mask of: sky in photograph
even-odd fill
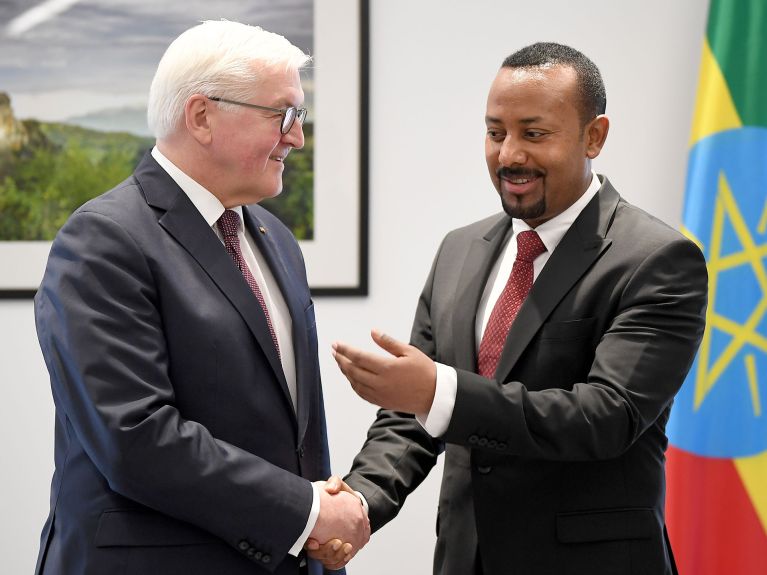
[[[311,0],[123,0],[0,0],[0,91],[10,94],[15,116],[22,119],[34,118],[46,121],[60,121],[107,111],[133,110],[143,113],[151,80],[158,62],[168,45],[178,34],[202,20],[223,18],[259,26],[282,35],[311,55],[313,51],[313,4]],[[304,75],[307,104],[311,102],[311,69]]]

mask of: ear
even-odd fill
[[[586,156],[590,159],[594,159],[599,155],[604,144],[609,130],[609,120],[607,116],[603,115],[599,115],[590,121],[584,128],[586,148]]]
[[[211,120],[211,114],[213,110],[213,104],[204,96],[200,94],[194,94],[188,98],[185,104],[184,111],[184,115],[185,125],[189,134],[202,145],[207,145],[212,141]]]

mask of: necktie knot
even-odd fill
[[[240,222],[240,218],[238,213],[232,210],[226,209],[217,222],[219,229],[225,238],[237,237]]]
[[[520,232],[517,236],[517,242],[518,246],[517,255],[517,259],[527,262],[532,262],[547,249],[536,232],[532,230]]]

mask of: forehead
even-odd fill
[[[255,84],[254,88],[255,94],[261,98],[268,98],[273,104],[298,105],[304,101],[304,95],[301,84],[299,71],[294,68],[287,68],[283,65],[276,66],[260,67],[255,72]]]
[[[577,74],[571,67],[556,65],[552,66],[525,68],[501,68],[492,84],[488,95],[487,110],[488,117],[509,119],[528,118],[561,119],[578,118]]]

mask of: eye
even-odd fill
[[[503,138],[503,135],[501,131],[495,128],[488,128],[487,131],[487,137],[493,140],[498,140]]]
[[[529,139],[537,139],[547,135],[547,132],[542,131],[538,130],[531,129],[525,131],[525,137]]]

